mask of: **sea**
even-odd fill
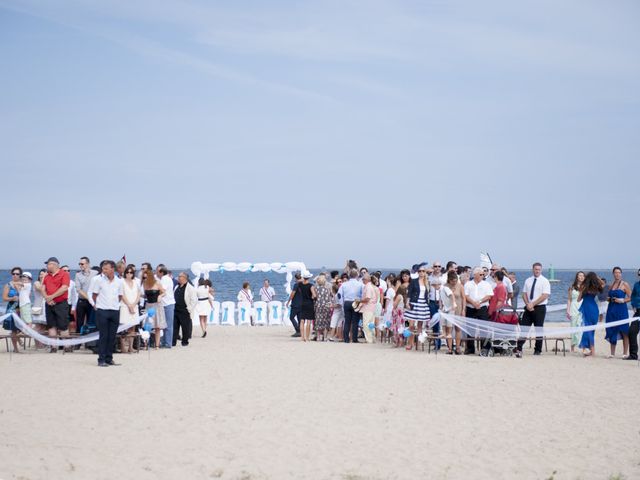
[[[235,301],[238,293],[242,286],[243,282],[248,281],[255,296],[258,297],[259,290],[262,286],[264,279],[268,279],[276,292],[275,300],[285,300],[287,295],[285,289],[286,275],[272,272],[264,273],[216,272],[209,275],[215,290],[215,299],[222,302],[227,300]],[[574,269],[555,269],[555,277],[558,281],[551,284],[551,297],[548,305],[566,304],[568,291],[578,270]],[[622,277],[632,286],[638,279],[637,270],[625,269]],[[531,275],[530,270],[513,270],[521,289],[527,277]],[[561,322],[566,320],[565,312],[549,312],[546,317],[547,321]],[[11,279],[10,270],[0,270],[0,285],[5,286]],[[613,277],[610,270],[593,270],[601,277],[605,278],[609,284]],[[385,277],[388,273],[398,273],[401,269],[382,269],[370,268],[370,271],[380,270]],[[325,271],[338,270],[342,272],[342,268],[327,268],[309,270],[315,275]],[[171,268],[175,275],[181,271],[189,271],[188,268]],[[24,269],[30,271],[36,280],[39,269]],[[3,301],[0,305],[2,313],[6,309]],[[544,271],[544,276],[550,277],[549,272]],[[583,269],[585,273],[591,270]],[[72,278],[76,272],[72,271]]]

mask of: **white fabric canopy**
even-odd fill
[[[233,262],[213,263],[205,263],[198,261],[194,261],[191,266],[191,271],[197,278],[202,277],[208,277],[211,272],[222,272],[226,271],[231,272],[235,271],[256,273],[257,272],[268,272],[272,271],[276,273],[286,274],[286,280],[285,289],[288,295],[291,293],[291,282],[294,272],[299,272],[304,273],[308,271],[304,263],[299,261],[282,263],[281,262],[265,263],[257,263],[243,262],[237,263]]]

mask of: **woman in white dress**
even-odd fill
[[[582,313],[580,309],[582,305],[582,301],[577,301],[580,295],[582,284],[585,280],[585,276],[584,272],[580,271],[576,275],[573,283],[568,291],[567,314],[567,318],[570,322],[570,327],[578,327],[582,326]],[[574,352],[576,348],[580,343],[582,335],[579,333],[575,333],[571,335],[571,352]]]
[[[200,325],[202,332],[202,338],[205,338],[207,334],[207,323],[212,311],[213,303],[212,288],[210,287],[211,283],[208,279],[200,278],[198,281],[198,286],[196,290],[198,301],[196,309],[199,317]]]
[[[135,265],[127,265],[124,274],[124,280],[122,284],[122,297],[120,309],[119,323],[122,325],[134,322],[138,319],[138,304],[140,300],[140,289],[135,279]],[[121,353],[131,353],[133,350],[133,339],[135,335],[136,326],[134,325],[125,332],[120,338]]]

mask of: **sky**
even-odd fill
[[[544,0],[511,2],[491,0],[261,2],[176,1],[0,0],[0,136],[5,228],[0,247],[0,267],[35,267],[52,254],[73,265],[82,254],[97,260],[110,257],[187,267],[194,261],[303,261],[310,267],[341,266],[348,257],[372,267],[402,267],[426,260],[476,264],[481,251],[488,251],[495,261],[516,269],[538,261],[558,267],[639,267],[640,88],[640,3],[634,1]]]

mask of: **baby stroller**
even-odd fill
[[[508,356],[512,356],[517,348],[517,341],[513,339],[495,338],[493,335],[490,341],[490,347],[487,352],[487,355],[491,357],[495,355]],[[510,306],[498,310],[492,317],[491,321],[498,324],[515,325],[519,325],[519,318],[515,310]]]

